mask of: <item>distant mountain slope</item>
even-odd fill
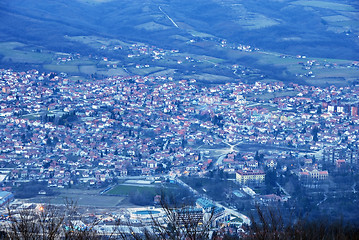
[[[173,36],[180,36],[186,39],[192,37],[190,31],[202,32],[232,41],[253,45],[262,49],[291,54],[303,54],[311,56],[350,59],[358,59],[359,47],[359,10],[358,3],[354,1],[326,1],[304,0],[295,1],[255,0],[152,0],[115,0],[111,1],[89,0],[74,1],[62,0],[1,0],[0,5],[0,34],[1,40],[12,40],[35,44],[54,49],[63,50],[74,47],[74,43],[64,39],[64,35],[96,35],[108,37],[136,40],[166,47],[171,46],[179,48],[186,48],[185,42],[179,37],[175,42]],[[169,17],[180,27],[175,27]],[[160,5],[163,11],[159,9]]]

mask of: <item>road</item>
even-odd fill
[[[355,189],[357,184],[355,182],[352,187],[353,193],[355,194],[357,192],[356,189]]]
[[[324,193],[324,199],[317,204],[317,206],[318,206],[328,199],[328,197],[326,193]]]
[[[222,165],[223,160],[226,156],[227,154],[235,152],[239,152],[233,148],[243,142],[239,142],[235,144],[234,145],[224,141],[222,142],[230,147],[229,148],[222,151],[225,152],[219,156],[216,161],[217,162],[214,162],[213,166],[217,166]]]
[[[276,183],[277,185],[280,189],[286,196],[290,198],[291,197],[289,193],[277,182]]]
[[[177,178],[176,177],[176,181],[181,185],[184,187],[188,188],[191,192],[197,196],[209,199],[213,202],[214,202],[216,206],[221,207],[223,207],[227,213],[238,217],[242,219],[244,224],[250,225],[251,223],[250,219],[248,217],[241,213],[231,208],[229,208],[223,205],[218,202],[211,199],[206,195],[205,194],[201,194],[190,186],[182,181],[181,179]]]
[[[169,19],[176,28],[180,28],[179,27],[169,15],[162,10],[161,6],[159,6],[159,10]]]
[[[251,223],[250,219],[248,217],[241,213],[231,208],[229,208],[223,205],[218,202],[213,200],[208,196],[206,194],[202,194],[197,191],[177,177],[175,179],[179,184],[188,189],[195,195],[201,197],[209,199],[213,202],[219,207],[223,207],[227,213],[238,217],[242,219],[244,224],[250,225]],[[221,164],[221,163],[226,155],[227,153],[219,156],[215,164],[213,165]],[[230,146],[231,146],[231,150],[232,149],[237,145],[241,143],[237,143],[236,145],[230,145],[229,143],[225,143]]]

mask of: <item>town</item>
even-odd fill
[[[344,193],[357,195],[357,187],[354,181],[342,177],[349,175],[354,179],[357,174],[359,156],[358,139],[359,133],[358,100],[359,86],[347,87],[330,86],[325,88],[279,82],[257,82],[249,84],[240,81],[217,85],[198,84],[195,79],[175,81],[164,76],[156,77],[129,76],[75,81],[54,73],[41,73],[36,70],[21,72],[2,69],[0,73],[1,103],[0,162],[3,190],[10,192],[20,191],[26,198],[47,194],[53,190],[83,187],[111,193],[126,179],[144,179],[140,184],[165,181],[181,183],[196,195],[216,201],[204,184],[193,184],[193,180],[218,177],[234,184],[229,189],[221,189],[231,201],[220,201],[228,207],[247,212],[248,203],[268,204],[278,202],[285,204],[298,201],[297,191],[288,183],[293,177],[297,179],[303,191],[315,194],[309,198],[314,205],[321,206],[328,199]],[[20,186],[28,182],[41,182],[44,188],[37,192],[28,193]],[[230,204],[235,197],[246,200],[236,204]]]

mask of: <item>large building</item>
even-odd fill
[[[255,169],[256,170],[238,170],[236,173],[236,181],[240,183],[241,184],[256,183],[260,183],[264,182],[265,176],[265,175],[264,171]]]
[[[312,167],[305,167],[307,168],[302,168],[300,172],[299,173],[300,180],[304,181],[313,180],[318,181],[322,181],[327,180],[329,175],[328,172],[329,171],[322,171]]]
[[[183,208],[177,209],[175,212],[177,222],[182,225],[182,224],[186,224],[203,223],[204,218],[204,213],[202,209],[201,208],[185,207]]]
[[[0,206],[3,206],[12,201],[14,197],[12,193],[10,192],[4,191],[0,191]]]
[[[359,148],[356,147],[350,148],[330,147],[328,147],[324,149],[323,154],[323,161],[326,162],[331,163],[334,165],[336,164],[338,160],[345,160],[345,163],[348,164],[353,165],[357,165],[359,162]]]
[[[204,213],[204,217],[205,221],[206,221],[210,220],[211,222],[212,227],[217,227],[226,222],[230,219],[230,215],[226,213],[224,208],[220,207],[215,204],[211,200],[203,198],[199,198],[196,202],[196,207],[201,209]]]

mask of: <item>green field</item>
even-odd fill
[[[322,17],[323,20],[330,22],[348,21],[352,20],[351,19],[342,15],[333,15],[335,16],[330,16]]]
[[[53,57],[53,54],[37,52],[28,50],[22,50],[21,48],[27,46],[23,44],[18,42],[0,42],[0,55],[4,56],[2,60],[6,62],[32,63],[37,64],[41,63],[40,64],[51,61]]]
[[[259,59],[259,63],[264,64],[272,64],[280,66],[284,66],[293,65],[297,66],[299,62],[305,62],[306,60],[294,58],[295,57],[290,57],[284,58],[279,56],[279,54],[262,52],[256,52],[252,54]]]
[[[51,71],[63,72],[70,73],[79,73],[79,69],[78,66],[74,65],[62,64],[46,64],[42,66],[44,67],[44,68]]]
[[[101,48],[103,46],[117,45],[124,46],[130,46],[131,44],[121,41],[117,39],[113,39],[100,37],[94,36],[65,36],[66,39],[73,41],[82,43],[94,48],[97,49]]]
[[[169,37],[171,38],[182,41],[186,42],[190,40],[190,39],[180,35],[173,35]]]
[[[211,82],[219,82],[230,81],[234,80],[232,78],[220,75],[209,74],[203,73],[204,74],[199,74],[187,75],[183,76],[183,78],[190,79],[195,79],[201,81],[210,83]]]
[[[126,196],[130,195],[129,194],[134,192],[139,191],[140,193],[145,191],[148,192],[159,193],[160,191],[158,186],[152,186],[154,185],[147,186],[143,186],[125,185],[118,185],[113,188],[109,191],[105,193],[108,195]]]
[[[86,74],[92,74],[97,72],[97,69],[95,65],[82,65],[84,66],[79,66],[80,72]]]
[[[128,76],[128,72],[127,74],[123,69],[119,68],[115,69],[97,69],[97,73],[100,74],[107,76],[112,76],[116,75],[123,76]]]
[[[165,68],[161,67],[150,67],[146,68],[131,68],[129,69],[132,73],[144,76],[147,75],[160,71],[166,70]]]
[[[163,195],[171,197],[172,196],[182,196],[180,197],[188,196],[189,192],[185,189],[182,187],[176,184],[171,183],[167,183],[163,184],[140,185],[133,184],[129,185],[125,184],[121,184],[117,185],[103,195],[112,196],[116,196],[125,197],[127,201],[131,196],[138,195],[142,196],[144,198],[152,198],[152,200],[155,195]]]
[[[135,28],[144,30],[148,31],[152,31],[165,30],[170,28],[170,27],[160,24],[153,22],[150,22],[142,24],[136,26]]]
[[[250,30],[259,29],[276,25],[280,24],[279,23],[279,22],[273,19],[267,17],[261,14],[255,14],[242,18],[244,19],[237,20],[238,23],[246,29]]]
[[[75,202],[78,206],[87,206],[103,208],[114,207],[121,203],[124,199],[123,197],[115,196],[101,195],[99,194],[100,190],[96,190],[74,189],[62,189],[58,190],[59,195],[53,196],[38,196],[27,201],[38,203],[64,204],[67,201],[71,201]]]
[[[307,79],[306,82],[311,85],[318,86],[327,87],[332,85],[341,86],[346,86],[349,84],[342,78],[310,78],[312,79]]]
[[[313,1],[302,0],[298,1],[292,2],[292,4],[304,6],[313,7],[323,8],[332,10],[343,11],[356,11],[355,8],[349,5],[338,3],[326,1]]]
[[[287,96],[292,97],[296,96],[299,92],[295,91],[279,91],[281,92],[268,93],[257,95],[250,95],[247,97],[254,97],[258,99],[265,100],[274,99],[272,98],[279,97],[285,97]]]
[[[204,61],[210,62],[214,64],[218,64],[224,62],[224,60],[220,58],[211,57],[211,56],[198,55],[196,58],[199,60]]]
[[[188,30],[189,33],[194,37],[209,38],[214,37],[213,35],[205,33],[192,30]]]
[[[322,69],[314,70],[313,72],[317,77],[322,78],[336,77],[349,78],[354,78],[359,76],[359,69],[351,68],[337,68],[333,69]]]
[[[115,0],[76,0],[83,3],[93,4],[97,4],[109,2],[113,1]]]
[[[174,69],[167,69],[162,71],[156,72],[154,72],[150,74],[147,75],[149,76],[155,76],[153,77],[160,76],[173,76],[175,74],[176,70]]]

